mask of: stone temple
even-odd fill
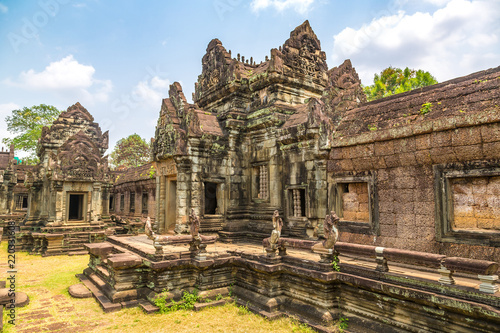
[[[33,170],[26,170],[26,184],[29,190],[27,216],[20,224],[19,248],[44,254],[79,253],[85,246],[91,260],[80,278],[107,311],[138,305],[148,312],[156,311],[154,300],[159,294],[178,301],[183,291],[199,290],[201,298],[212,299],[218,294],[234,296],[238,302],[269,318],[292,314],[320,331],[329,331],[341,316],[349,317],[349,332],[500,332],[500,295],[497,284],[500,252],[500,67],[367,103],[358,76],[349,60],[329,70],[318,39],[307,21],[292,31],[288,40],[261,63],[230,52],[216,38],[208,44],[191,104],[186,98],[179,83],[172,84],[162,103],[153,143],[153,161],[147,165],[122,171],[108,171],[105,154],[108,138],[79,103],[69,108],[40,139],[40,164]],[[5,168],[0,200],[13,200],[14,165]],[[139,234],[147,216],[146,235]],[[5,208],[0,214],[11,214],[15,211]],[[331,264],[337,255],[341,262],[336,266]]]

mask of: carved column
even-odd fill
[[[90,224],[99,224],[100,214],[98,213],[102,211],[101,192],[101,183],[94,183],[93,186],[91,196],[91,213],[89,219],[90,217]]]
[[[102,194],[102,209],[101,213],[103,217],[109,218],[109,214],[110,214],[109,210],[110,198],[110,186],[109,184],[105,184],[103,187]]]
[[[189,213],[191,206],[191,164],[189,160],[185,159],[176,161],[177,169],[177,193],[176,197],[177,215],[177,219],[175,229],[175,233],[183,233],[188,231],[188,227],[187,224]]]
[[[63,208],[64,208],[63,201],[64,201],[63,194],[63,182],[59,181],[55,181],[53,184],[54,193],[55,201],[55,215],[54,226],[58,226],[62,225],[64,217],[64,213]]]

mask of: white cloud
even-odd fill
[[[149,106],[157,110],[160,108],[162,99],[168,96],[168,88],[171,82],[167,79],[162,79],[157,76],[155,76],[148,81],[147,80],[141,81],[134,87],[132,92],[134,99],[140,101],[145,102]]]
[[[95,71],[94,66],[81,64],[70,55],[60,60],[50,63],[42,72],[37,72],[33,69],[21,72],[17,81],[5,80],[4,83],[29,90],[42,91],[61,93],[75,101],[79,100],[83,103],[93,104],[96,102],[104,102],[108,100],[109,93],[112,91],[113,86],[111,80],[99,80],[94,77]]]
[[[11,137],[15,136],[11,134],[7,131],[7,125],[5,121],[5,118],[10,115],[12,111],[20,108],[20,106],[14,103],[10,102],[11,103],[0,104],[0,146],[4,146],[1,142],[2,139],[7,137]]]
[[[0,3],[0,13],[7,13],[8,11],[8,7],[3,4]]]
[[[283,12],[285,10],[290,9],[294,10],[300,14],[304,14],[308,12],[311,8],[315,0],[252,0],[251,5],[251,9],[255,12],[266,9],[271,7],[279,12]]]
[[[347,28],[334,36],[333,65],[339,64],[346,58],[350,58],[359,73],[364,84],[371,84],[374,74],[389,66],[417,68],[429,71],[441,81],[499,65],[500,53],[500,1],[462,0],[425,0],[438,5],[447,5],[430,13],[417,12],[411,15],[406,14],[403,10],[375,19],[358,29]]]

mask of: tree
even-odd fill
[[[364,87],[364,91],[367,97],[368,101],[375,100],[384,97],[415,89],[420,88],[438,83],[438,81],[428,72],[418,69],[420,70],[409,69],[407,66],[404,70],[390,66],[384,70],[379,74],[374,75],[373,85]]]
[[[133,134],[125,138],[120,139],[116,144],[114,149],[110,156],[111,158],[111,164],[115,167],[123,166],[128,168],[131,167],[136,167],[144,164],[150,161],[151,149],[148,143],[142,138],[137,134]]]
[[[36,152],[37,144],[44,126],[50,126],[55,119],[60,115],[61,111],[50,105],[41,104],[37,106],[32,106],[31,108],[25,107],[21,109],[13,110],[11,115],[6,117],[7,130],[12,133],[17,135],[12,138],[3,138],[2,143],[8,146],[14,144],[15,149],[21,151],[28,153],[30,155],[21,159],[28,164],[35,164],[39,162]]]

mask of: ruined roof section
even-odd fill
[[[219,86],[223,86],[227,83],[239,77],[240,70],[235,70],[238,65],[238,61],[231,59],[231,54],[226,50],[218,39],[213,39],[208,45],[205,54],[202,59],[202,72],[198,79],[198,81],[195,85],[194,101],[197,102],[217,87]]]
[[[39,156],[41,156],[45,149],[56,149],[60,147],[71,137],[80,132],[89,137],[99,149],[101,157],[108,148],[109,136],[108,130],[103,134],[98,124],[94,122],[94,118],[90,114],[79,102],[71,106],[56,119],[50,128],[44,126],[39,141]]]
[[[199,119],[200,126],[201,130],[205,133],[210,134],[221,136],[223,135],[223,132],[217,119],[216,115],[212,114],[208,112],[204,112],[200,110],[197,110],[196,112]]]
[[[4,170],[8,167],[10,159],[8,150],[7,152],[0,152],[0,170]]]
[[[500,121],[500,66],[493,69],[482,71],[463,77],[370,102],[346,112],[337,129],[334,138],[334,145],[339,146],[358,144],[363,142],[387,140],[392,138],[401,137],[466,126],[472,126],[477,124]]]
[[[144,165],[137,167],[129,168],[122,172],[116,175],[115,181],[115,185],[124,184],[124,183],[140,181],[141,180],[155,180],[156,174],[156,169],[153,162],[151,162]]]
[[[58,118],[67,118],[80,119],[85,120],[89,122],[93,122],[94,120],[93,116],[78,102],[77,103],[71,106],[64,112],[62,112]]]

